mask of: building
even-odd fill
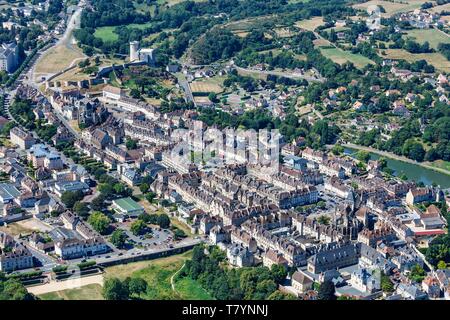
[[[354,288],[362,292],[374,293],[375,292],[380,291],[381,287],[381,277],[379,272],[375,271],[371,271],[365,268],[359,268],[353,272],[352,272],[350,281],[349,282]]]
[[[330,270],[336,269],[353,265],[358,263],[359,252],[359,248],[358,244],[346,243],[331,243],[322,246],[318,250],[316,254],[308,258],[307,265],[307,269],[309,272],[317,274],[325,271]]]
[[[253,253],[249,251],[249,249],[239,244],[232,244],[227,247],[227,258],[231,265],[238,267],[249,267],[253,265],[254,264],[254,260]]]
[[[22,244],[15,241],[13,237],[5,233],[0,232],[0,272],[10,272],[18,270],[32,268],[34,265],[34,260],[32,255],[30,251]]]
[[[292,286],[297,293],[303,293],[313,288],[313,281],[309,278],[302,272],[301,271],[297,271],[292,274],[291,283]]]
[[[55,193],[59,197],[61,197],[64,192],[66,192],[71,191],[69,192],[81,191],[85,194],[89,193],[90,189],[90,188],[86,183],[79,181],[63,181],[61,182],[56,182],[53,189]]]
[[[140,46],[138,41],[134,41],[130,42],[130,62],[144,62],[150,65],[155,65],[156,61],[155,53],[155,49],[147,48],[139,48],[139,45]]]
[[[1,183],[0,186],[0,202],[4,203],[5,204],[11,203],[17,200],[21,194],[20,192],[14,185],[6,183]]]
[[[123,198],[115,200],[112,201],[112,207],[116,212],[120,214],[125,215],[132,217],[136,217],[145,212],[143,207],[131,198],[127,197],[128,198]]]
[[[417,203],[419,203],[425,201],[432,201],[434,197],[434,193],[433,189],[425,187],[426,188],[418,188],[410,189],[407,194],[406,197],[406,203],[411,206],[412,206]]]
[[[64,260],[73,259],[101,254],[108,252],[110,249],[101,237],[94,237],[96,238],[81,240],[76,238],[66,239],[61,240],[55,243],[55,253]]]
[[[19,65],[19,55],[18,46],[14,43],[8,43],[10,44],[3,43],[0,48],[0,71],[5,71],[9,73],[13,73],[17,68]]]
[[[64,165],[60,155],[49,150],[48,147],[43,144],[34,144],[27,152],[27,157],[28,161],[32,162],[34,168],[45,168],[51,170],[58,170],[63,169]]]
[[[14,127],[14,128],[10,130],[10,138],[12,143],[20,147],[21,149],[26,150],[32,147],[35,143],[35,141],[33,137],[29,133],[24,131],[18,127]]]

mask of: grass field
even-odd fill
[[[101,285],[97,284],[91,284],[75,289],[71,289],[53,292],[40,295],[38,297],[43,300],[103,300],[102,293],[102,289]]]
[[[118,34],[114,33],[114,31],[117,26],[103,26],[105,27],[100,27],[95,29],[94,36],[100,38],[104,41],[114,41],[118,40]],[[126,27],[131,28],[140,29],[144,29],[150,26],[152,24],[148,23],[144,23],[146,24],[132,24],[126,25]]]
[[[223,89],[220,85],[212,81],[206,80],[202,81],[195,81],[191,83],[190,84],[190,85],[192,92],[209,92],[220,93],[224,90]]]
[[[409,62],[412,62],[420,60],[426,60],[429,64],[433,65],[437,69],[446,72],[450,72],[450,63],[444,56],[439,53],[412,54],[402,49],[386,49],[381,51],[386,53],[385,55],[381,54],[379,56],[390,59],[403,59]]]
[[[411,11],[421,7],[420,6],[427,0],[395,0],[391,2],[390,1],[374,0],[370,1],[353,5],[353,9],[354,8],[362,10],[367,10],[371,6],[382,6],[386,12],[381,14],[384,17],[388,17],[392,15],[397,13]]]
[[[191,279],[186,277],[186,278],[179,279],[179,280],[175,282],[175,289],[181,296],[187,298],[185,299],[202,300],[213,300],[213,298],[195,281]]]
[[[186,260],[192,256],[192,250],[182,254],[154,260],[133,263],[106,268],[106,278],[111,277],[117,277],[123,280],[127,277],[140,277],[146,280],[149,286],[147,292],[141,298],[152,300],[171,299],[203,299],[209,296],[196,282],[190,279],[181,281],[178,287],[176,285],[176,293],[172,289],[170,279],[182,266]]]
[[[306,20],[302,20],[295,23],[296,26],[300,28],[312,31],[319,26],[323,24],[324,24],[323,17],[316,17]]]
[[[442,32],[435,29],[415,29],[413,30],[409,30],[407,33],[406,38],[411,38],[415,41],[422,44],[426,41],[428,41],[430,45],[431,48],[437,49],[440,42],[441,43],[450,43],[450,37]]]
[[[60,45],[53,48],[48,51],[47,54],[40,59],[36,67],[35,72],[39,74],[56,73],[61,71],[66,68],[70,66],[75,59],[79,59],[84,57],[81,51],[68,49],[65,45]]]
[[[326,57],[330,59],[339,64],[343,64],[348,61],[354,64],[358,68],[362,68],[369,64],[373,64],[374,62],[367,58],[361,55],[342,50],[338,48],[320,48],[321,53]]]
[[[437,160],[429,164],[433,166],[433,167],[440,168],[444,169],[450,172],[450,163],[449,161]]]

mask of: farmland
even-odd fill
[[[309,19],[296,22],[295,24],[297,27],[311,31],[324,24],[323,17],[316,17]]]
[[[390,59],[403,59],[409,62],[412,62],[420,60],[424,60],[433,65],[438,70],[446,72],[450,72],[450,63],[444,56],[439,53],[434,53],[414,54],[410,53],[405,50],[401,49],[388,49],[381,52],[386,54],[381,54],[382,57]]]
[[[402,1],[398,0],[390,1],[374,0],[370,1],[353,5],[354,8],[366,11],[369,7],[374,6],[382,6],[386,12],[381,14],[382,16],[387,17],[397,13],[411,11],[421,7],[419,6],[427,1],[421,0],[404,0]]]
[[[426,41],[428,41],[430,45],[431,48],[436,49],[438,48],[439,43],[450,43],[450,37],[443,32],[440,31],[435,29],[413,29],[415,30],[410,30],[408,31],[406,36],[407,38],[411,38],[415,41],[422,44]]]

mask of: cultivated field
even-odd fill
[[[410,30],[408,31],[406,37],[411,39],[421,44],[428,40],[429,43],[431,48],[437,49],[440,42],[441,43],[450,43],[450,37],[443,32],[440,31],[435,29],[413,29],[415,30]]]
[[[412,62],[424,59],[426,61],[437,69],[446,72],[450,72],[450,63],[444,56],[439,53],[412,54],[402,49],[388,49],[386,50],[381,50],[387,54],[379,56],[390,59],[403,59],[407,61]]]
[[[434,8],[427,9],[427,11],[435,13],[439,13],[443,11],[450,11],[450,3],[448,3],[443,5],[432,7]]]
[[[351,62],[358,68],[362,68],[369,64],[373,64],[373,61],[361,55],[342,50],[338,48],[320,48],[321,53],[326,57],[330,59],[339,64],[343,64],[347,62]]]
[[[195,81],[189,84],[193,93],[200,92],[209,92],[220,93],[224,90],[223,89],[220,85],[212,81],[207,80],[203,81]]]
[[[427,0],[395,0],[391,2],[390,1],[374,0],[370,1],[353,5],[354,8],[362,10],[367,10],[371,6],[382,6],[386,12],[381,14],[382,16],[387,17],[397,13],[411,11],[421,7],[420,6]]]
[[[323,17],[316,17],[306,20],[302,20],[295,23],[296,26],[300,28],[308,30],[313,31],[319,26],[323,24],[324,24]]]

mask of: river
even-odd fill
[[[394,175],[398,176],[404,174],[409,178],[407,179],[417,182],[422,182],[426,185],[431,185],[434,183],[445,189],[450,188],[450,176],[442,173],[413,164],[385,157],[387,161],[387,166],[394,171]],[[345,147],[345,154],[352,156],[358,151],[351,148]],[[377,154],[369,152],[371,160],[376,160],[383,156]]]

